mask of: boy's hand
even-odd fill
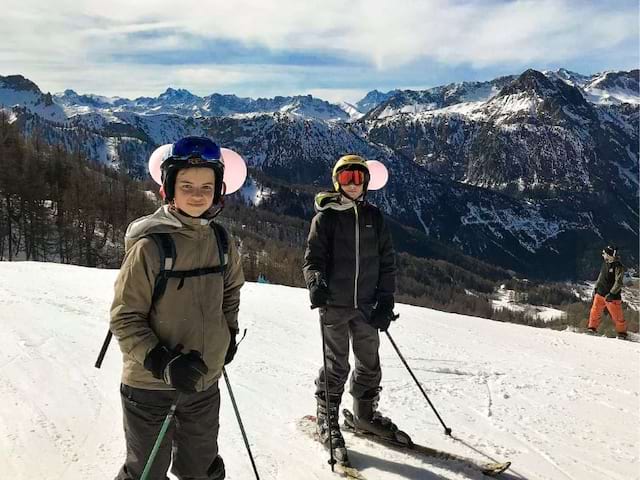
[[[230,329],[230,340],[228,348],[225,357],[224,365],[231,363],[237,351],[238,347],[236,341],[237,334],[240,332],[236,329]]]
[[[369,323],[374,327],[379,329],[381,331],[386,331],[389,327],[391,322],[398,318],[393,312],[394,304],[394,300],[393,296],[382,296],[384,297],[379,297],[377,303],[372,312]]]
[[[316,272],[314,278],[312,282],[309,286],[309,292],[312,309],[313,308],[326,306],[328,300],[330,295],[330,292],[327,284],[320,272]]]
[[[161,344],[159,344],[150,351],[145,360],[144,367],[152,373],[155,378],[161,379],[167,384],[173,387],[180,392],[191,393],[196,392],[196,387],[198,383],[208,372],[208,368],[202,359],[200,352],[191,350],[188,354],[181,353],[182,345],[178,346],[175,351],[171,351]]]

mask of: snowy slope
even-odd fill
[[[639,411],[640,379],[637,374],[640,349],[638,344],[563,332],[550,331],[399,305],[400,318],[390,331],[458,441],[447,438],[386,339],[382,339],[383,392],[381,410],[393,413],[394,419],[420,443],[481,460],[487,457],[513,460],[512,472],[503,478],[552,479],[638,479]],[[116,271],[49,264],[0,262],[0,345],[2,372],[0,379],[0,471],[7,480],[49,479],[86,480],[113,478],[124,456],[118,387],[121,360],[117,347],[113,344],[100,371],[92,367],[107,326],[108,310]],[[323,451],[296,430],[296,419],[314,410],[313,380],[321,360],[317,313],[310,311],[305,290],[250,283],[243,289],[240,321],[250,331],[228,371],[263,480],[333,479]],[[413,479],[482,479],[480,475],[460,465],[416,458],[360,441],[353,446],[352,459],[368,480]],[[220,443],[230,480],[254,479],[224,385]]]

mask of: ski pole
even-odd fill
[[[329,442],[330,458],[328,462],[330,464],[332,472],[334,472],[336,461],[334,457],[333,450],[332,432],[331,411],[329,397],[327,375],[327,370],[325,332],[325,325],[320,317],[323,356],[323,371],[324,381],[325,401],[325,405],[327,417],[329,434]]]
[[[223,373],[226,384],[231,400],[234,411],[238,422],[245,445],[255,474],[257,480],[259,480],[259,476],[253,456],[250,447],[244,427],[241,418],[232,390],[230,382],[225,368],[223,366]]]
[[[112,333],[109,329],[106,336],[98,356],[95,364],[95,368],[101,368],[102,363],[109,345],[112,337]]]
[[[421,385],[404,358],[393,339],[387,330],[385,332],[387,336],[401,360],[413,379],[432,409],[445,430],[445,434],[451,436],[452,430],[448,427],[446,425],[440,416]]]
[[[173,417],[174,417],[176,408],[181,395],[179,392],[171,405],[168,413],[162,425],[159,433],[145,466],[142,474],[139,480],[147,480],[148,477],[156,456]]]

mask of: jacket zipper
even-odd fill
[[[204,361],[205,351],[205,319],[204,310],[201,299],[204,297],[203,293],[199,295],[199,299],[202,315],[201,314],[202,330],[202,349],[201,349],[203,361]],[[198,236],[204,241],[208,241],[207,234],[209,232],[199,227]],[[201,248],[200,251],[201,252],[200,261],[199,265],[206,265],[203,261],[202,254],[207,252],[207,248]],[[205,384],[205,380],[204,375],[201,379],[201,390],[204,390]],[[196,277],[199,281],[198,287],[202,288],[203,277]],[[213,243],[209,241],[209,246]]]
[[[355,261],[355,271],[354,294],[354,308],[357,309],[358,307],[358,303],[357,299],[358,295],[358,288],[359,266],[359,221],[357,204],[354,201],[355,223],[355,246],[356,250]]]

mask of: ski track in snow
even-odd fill
[[[502,323],[399,304],[400,319],[389,330],[435,407],[454,434],[448,437],[383,333],[380,350],[383,376],[380,408],[418,443],[482,462],[512,460],[512,468],[501,477],[506,479],[621,480],[639,478],[639,456],[640,346],[636,343]],[[0,367],[0,471],[11,480],[91,480],[114,478],[125,455],[118,387],[121,359],[116,342],[111,345],[101,371],[92,367],[106,332],[116,271],[29,262],[16,263],[0,262]],[[301,434],[296,422],[305,415],[315,413],[313,380],[322,361],[317,312],[309,311],[307,293],[302,289],[249,283],[243,288],[240,321],[249,332],[228,372],[262,480],[335,479],[327,464],[328,455],[322,446]],[[368,440],[346,434],[352,462],[368,480],[415,479],[479,479],[486,478],[469,465],[387,449]],[[220,447],[230,480],[255,478],[222,380]],[[342,407],[351,408],[351,397],[345,393]]]

